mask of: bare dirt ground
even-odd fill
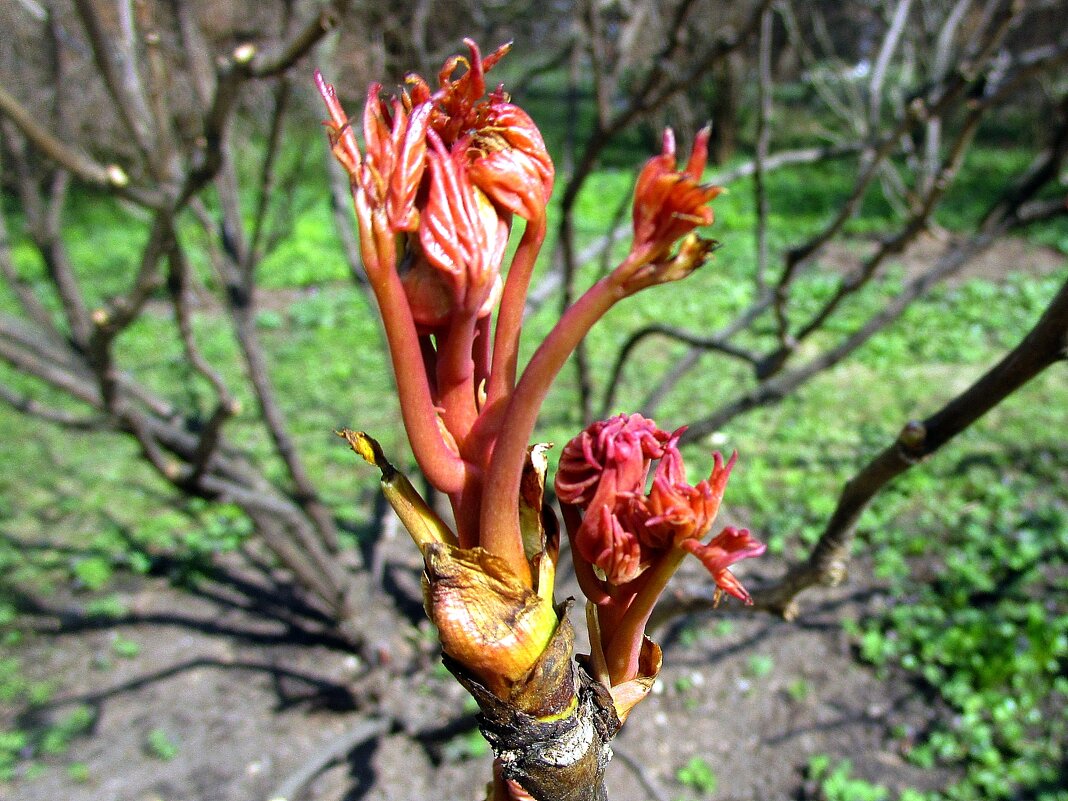
[[[1053,248],[1035,244],[1019,237],[1003,237],[968,261],[947,279],[947,284],[956,285],[973,278],[999,282],[1012,272],[1025,272],[1031,275],[1047,275],[1062,267],[1065,262],[1065,256]],[[948,243],[949,233],[942,231],[922,233],[900,256],[889,259],[890,264],[902,264],[906,281],[927,272],[937,261]],[[818,262],[821,268],[831,272],[848,273],[857,269],[862,261],[876,250],[877,242],[861,240],[848,240],[828,244]]]
[[[35,616],[44,633],[29,639],[21,652],[31,678],[57,681],[56,698],[37,714],[60,716],[81,704],[95,709],[93,732],[74,741],[68,753],[40,776],[1,789],[10,801],[240,801],[269,799],[328,750],[340,747],[340,757],[290,796],[291,800],[481,799],[489,767],[489,756],[469,754],[473,716],[465,710],[464,693],[438,665],[431,640],[412,625],[405,633],[420,653],[403,663],[368,666],[330,638],[317,639],[246,609],[248,596],[214,583],[192,596],[157,578],[138,581],[126,591],[130,618],[104,624],[87,623],[69,598],[64,617]],[[665,669],[655,693],[632,716],[616,744],[619,755],[609,769],[610,797],[615,801],[709,797],[732,800],[805,798],[804,765],[817,753],[852,760],[855,774],[893,787],[938,785],[949,779],[943,774],[919,771],[903,760],[901,732],[921,732],[938,713],[900,678],[882,681],[855,660],[840,621],[876,610],[885,600],[878,590],[857,590],[869,581],[861,569],[856,586],[820,593],[799,622],[787,623],[730,607],[679,622],[657,636],[665,645]],[[705,759],[718,776],[718,792],[702,797],[677,782],[678,770],[696,756]],[[370,720],[386,719],[384,734],[355,747],[345,747],[346,737]],[[413,560],[403,555],[388,570],[395,584],[415,589]],[[176,752],[165,760],[149,746],[153,731],[163,731]],[[117,636],[137,643],[141,650],[132,658],[116,658],[112,644]],[[62,765],[73,761],[86,765],[89,781],[73,781]]]

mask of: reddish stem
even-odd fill
[[[560,508],[571,547],[576,578],[583,593],[588,600],[598,606],[610,603],[612,599],[606,590],[604,582],[597,576],[591,564],[579,556],[576,550],[574,537],[581,524],[581,516],[576,506],[561,501]]]
[[[428,380],[428,385],[432,402],[436,406],[438,405],[437,372],[437,353],[431,335],[422,333],[419,337],[419,341],[423,362],[423,368]]]
[[[482,476],[482,469],[468,462],[464,486],[461,491],[450,496],[450,500],[454,514],[458,539],[461,548],[471,548],[479,545],[479,514],[483,491]]]
[[[634,678],[637,674],[646,625],[656,603],[671,577],[676,571],[685,554],[681,549],[673,548],[665,554],[637,580],[641,584],[622,617],[612,623],[607,631],[601,630],[610,637],[605,651],[605,656],[613,686]]]
[[[597,320],[627,294],[614,276],[627,273],[623,264],[614,273],[599,281],[568,309],[533,355],[511,397],[503,417],[508,423],[502,428],[494,449],[486,479],[487,494],[482,507],[480,538],[483,547],[503,558],[525,583],[531,584],[530,571],[524,553],[519,527],[518,506],[520,484],[526,451],[542,404],[551,384],[571,353]]]
[[[450,494],[458,492],[464,487],[466,467],[458,454],[443,438],[427,375],[424,370],[415,368],[423,364],[423,356],[414,320],[399,276],[396,271],[394,252],[392,269],[383,269],[372,283],[382,317],[395,375],[402,417],[413,452],[421,470],[432,485],[441,491]]]
[[[520,336],[527,295],[531,276],[546,233],[546,219],[544,214],[537,219],[527,222],[507,275],[498,314],[493,350],[492,368],[487,385],[487,406],[491,407],[507,401],[515,384]]]
[[[474,362],[474,383],[476,395],[476,399],[480,397],[481,392],[485,392],[489,377],[491,361],[491,314],[486,314],[477,320],[472,354]]]
[[[457,309],[454,313],[444,337],[438,342],[437,385],[445,426],[459,445],[464,441],[476,419],[473,349],[478,311]]]

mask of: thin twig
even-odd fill
[[[52,321],[51,315],[33,291],[28,281],[24,280],[16,268],[12,256],[6,218],[2,204],[0,204],[0,274],[11,289],[26,316],[31,320],[43,331],[59,339],[59,333]],[[4,164],[0,158],[0,170]],[[4,149],[0,147],[0,157]]]
[[[936,45],[935,60],[932,71],[935,80],[943,80],[950,67],[953,49],[952,44],[961,23],[973,0],[957,0],[954,6],[940,30]],[[934,118],[928,122],[924,145],[924,188],[933,182],[940,149],[942,119]]]
[[[30,142],[48,158],[73,173],[81,180],[93,185],[121,190],[127,187],[129,179],[125,172],[117,165],[102,165],[58,139],[45,127],[37,123],[32,114],[17,101],[4,87],[0,84],[0,112],[7,116]],[[124,192],[130,199],[151,205],[157,201],[149,195],[143,195],[132,190]]]
[[[41,254],[61,304],[73,341],[82,347],[88,347],[92,326],[78,280],[67,258],[56,223],[56,218],[65,196],[68,172],[60,171],[53,175],[49,186],[51,197],[47,204],[43,198],[40,186],[34,175],[20,137],[5,120],[0,120],[0,129],[9,143],[28,230]]]
[[[299,31],[290,39],[280,45],[277,49],[261,54],[257,53],[249,68],[249,77],[260,78],[267,78],[279,75],[287,71],[298,61],[310,52],[323,37],[335,28],[350,4],[347,0],[336,0],[319,12]]]
[[[167,65],[161,45],[161,35],[154,15],[155,7],[152,2],[136,2],[137,25],[141,29],[144,45],[147,80],[141,79],[142,92],[154,126],[155,146],[154,156],[158,166],[158,172],[168,181],[173,180],[180,171],[178,159],[176,135],[173,126],[173,116],[168,99],[168,84]],[[131,54],[136,50],[132,44],[128,49]],[[123,3],[122,8],[127,9],[127,3]]]
[[[770,7],[763,11],[758,42],[758,108],[753,177],[754,196],[757,216],[755,233],[756,263],[755,280],[758,293],[762,293],[765,287],[768,256],[767,229],[768,201],[765,185],[764,165],[768,156],[770,132],[769,124],[772,108],[771,45],[774,15]]]
[[[840,362],[892,322],[899,318],[913,301],[927,292],[932,286],[959,271],[973,258],[990,247],[997,239],[1012,229],[1030,221],[1009,211],[1002,219],[987,224],[985,228],[962,243],[951,243],[933,268],[905,284],[901,292],[840,343],[812,359],[804,365],[765,381],[720,407],[711,414],[693,423],[683,437],[683,441],[694,441],[722,428],[728,421],[748,411],[779,401],[816,375]],[[1068,213],[1059,203],[1052,206],[1059,213]]]
[[[288,109],[291,92],[291,83],[287,77],[283,76],[278,79],[273,96],[273,103],[265,153],[261,166],[257,191],[256,207],[252,220],[252,230],[249,238],[247,271],[251,269],[262,260],[265,252],[263,237],[269,204],[275,195],[277,162],[281,152],[285,117]]]
[[[703,337],[681,328],[665,324],[655,323],[643,327],[632,333],[620,348],[610,374],[601,411],[601,416],[607,416],[614,405],[618,387],[624,366],[638,346],[649,337],[660,336],[689,345],[695,351],[721,353],[755,366],[758,357],[744,349],[731,345],[728,340],[718,335]]]
[[[93,416],[89,417],[72,413],[66,410],[48,406],[27,395],[16,392],[9,387],[0,383],[0,401],[8,405],[19,412],[68,429],[82,431],[102,431],[109,427],[103,418]]]
[[[872,69],[869,87],[869,102],[867,120],[870,131],[878,130],[883,98],[883,84],[890,61],[900,42],[911,7],[912,0],[898,0],[890,25],[883,40],[877,57]]]
[[[109,35],[93,3],[89,0],[73,0],[90,41],[97,67],[104,81],[120,119],[133,138],[145,165],[151,169],[154,165],[153,153],[154,145],[152,136],[147,126],[151,116],[143,95],[139,90],[139,79],[130,71],[135,69],[134,54]]]

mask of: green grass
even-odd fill
[[[1068,562],[1068,506],[1064,498],[1050,497],[1049,486],[1064,486],[1065,466],[1056,464],[1055,452],[1040,449],[1017,455],[1015,469],[1001,464],[991,453],[957,464],[960,494],[945,497],[945,507],[923,511],[932,538],[912,534],[904,549],[923,557],[922,581],[912,581],[907,571],[893,577],[901,602],[879,617],[861,622],[854,629],[861,657],[884,670],[892,665],[915,674],[919,684],[953,710],[953,718],[935,727],[909,754],[914,763],[925,766],[940,761],[962,762],[969,768],[964,779],[945,794],[950,798],[1009,798],[1021,787],[1053,787],[1059,782],[1068,734]],[[872,535],[886,548],[885,534]]]

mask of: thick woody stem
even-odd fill
[[[574,661],[574,632],[560,608],[561,623],[545,651],[526,676],[515,683],[504,699],[494,694],[460,664],[446,656],[445,664],[480,705],[479,726],[495,753],[493,801],[530,797],[537,801],[608,801],[603,779],[611,753],[610,743],[621,725],[606,687],[595,681]]]

